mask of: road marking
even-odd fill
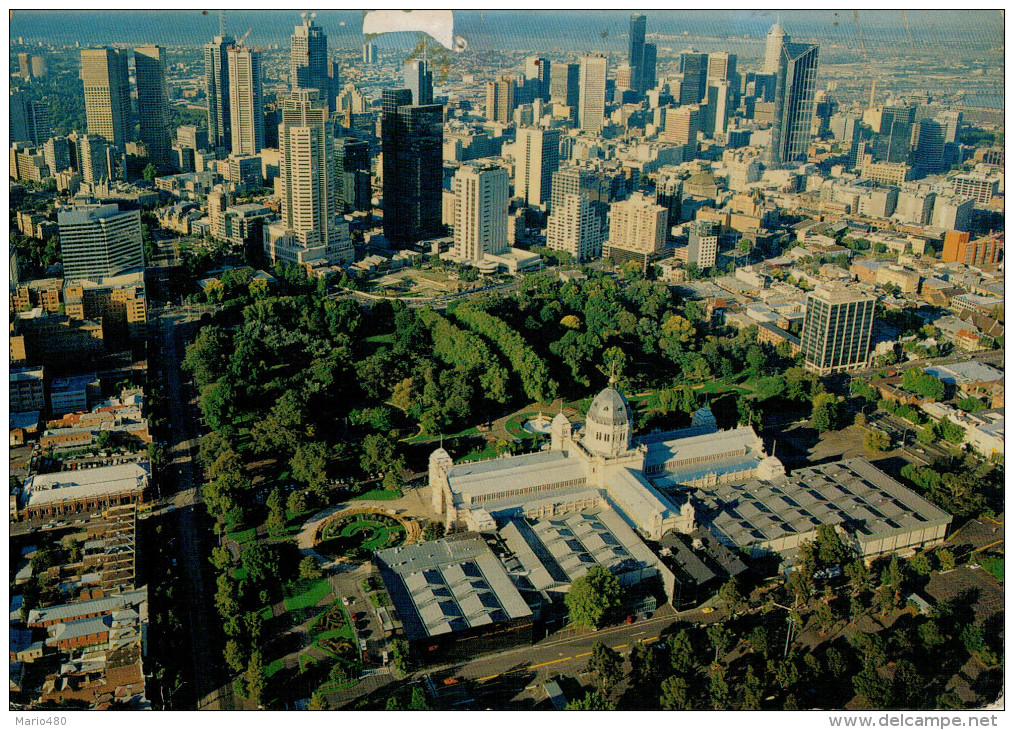
[[[994,518],[984,515],[983,516],[984,518],[998,525],[1003,526],[1005,522],[995,520]]]

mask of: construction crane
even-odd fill
[[[241,38],[237,41],[236,46],[238,47],[242,47],[243,43],[251,32],[252,31],[252,27],[247,30]]]

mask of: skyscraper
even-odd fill
[[[699,104],[705,98],[706,94],[708,67],[708,54],[688,51],[681,54],[681,66],[683,77],[680,89],[679,101],[680,105]]]
[[[98,281],[144,265],[140,218],[139,210],[120,212],[116,204],[78,206],[58,209],[58,221],[65,280],[87,280]]]
[[[623,201],[614,202],[610,209],[609,245],[643,253],[655,253],[665,246],[668,213],[667,209],[657,204],[654,199],[636,191],[631,197]]]
[[[338,180],[338,192],[340,205],[345,213],[369,210],[371,206],[371,185],[369,143],[349,137],[334,139],[335,156],[334,165]]]
[[[769,168],[806,158],[811,137],[811,128],[814,111],[814,94],[818,64],[818,48],[817,44],[783,43],[779,65],[771,139],[764,161]]]
[[[718,80],[708,86],[707,103],[704,108],[703,131],[710,137],[725,133],[732,105],[732,90],[729,82],[725,80]]]
[[[515,84],[513,79],[509,77],[505,77],[496,81],[490,81],[486,83],[486,97],[485,116],[490,121],[506,125],[511,123],[515,104]]]
[[[526,59],[525,70],[526,85],[531,85],[533,88],[533,99],[541,99],[544,101],[550,101],[551,68],[550,61],[544,57],[533,56]]]
[[[719,228],[718,224],[712,221],[695,220],[688,224],[688,251],[687,264],[696,264],[702,272],[716,265],[718,246]]]
[[[664,141],[676,144],[693,146],[695,152],[697,147],[698,134],[702,125],[700,105],[687,105],[668,110],[665,117],[665,127],[661,136]]]
[[[10,142],[31,142],[37,145],[44,144],[51,136],[49,107],[45,102],[29,99],[24,92],[12,90],[9,97],[10,137]]]
[[[235,38],[227,36],[216,36],[213,41],[204,46],[205,62],[205,86],[208,108],[209,143],[212,148],[223,147],[227,150],[231,149],[232,142],[231,133],[231,116],[228,61],[227,49],[235,43]]]
[[[581,130],[599,134],[604,125],[605,107],[605,93],[607,66],[607,60],[605,56],[599,55],[585,55],[580,59],[578,124]]]
[[[551,67],[550,84],[550,98],[553,104],[566,106],[570,109],[571,121],[576,124],[578,119],[578,108],[580,97],[580,64],[563,64],[559,63]]]
[[[305,13],[301,14],[302,23],[294,27],[294,31],[290,39],[290,85],[293,91],[297,89],[317,89],[318,99],[332,114],[335,109],[335,102],[331,87],[331,81],[328,71],[328,44],[327,37],[321,28],[314,23],[315,13]]]
[[[87,128],[89,134],[101,135],[109,142],[122,148],[126,142],[132,140],[131,105],[126,51],[105,48],[95,49],[85,49],[81,51],[81,77],[83,82]]]
[[[18,75],[24,80],[28,80],[32,78],[31,55],[27,53],[17,53],[18,65]]]
[[[403,76],[405,87],[412,91],[412,104],[419,105],[433,104],[433,89],[432,72],[429,68],[428,60],[414,60],[406,63],[403,68]]]
[[[899,106],[885,106],[880,111],[880,124],[879,133],[874,136],[872,143],[866,149],[872,153],[874,162],[888,162],[892,163],[907,162],[911,148],[911,142],[916,110],[914,106],[897,105]]]
[[[150,160],[159,166],[164,166],[169,163],[171,149],[168,99],[165,74],[164,49],[154,44],[134,49],[137,93],[138,97],[139,139],[147,146]]]
[[[84,182],[91,184],[110,179],[113,172],[109,169],[107,153],[108,145],[100,135],[84,135],[78,139],[75,148],[79,172]]]
[[[780,18],[770,29],[767,35],[764,60],[763,72],[766,74],[773,74],[778,72],[782,44],[790,42],[790,36],[786,34],[780,23]]]
[[[586,194],[571,192],[562,194],[560,204],[554,205],[547,223],[547,246],[551,249],[569,253],[577,263],[601,257],[603,239],[601,218]]]
[[[443,132],[443,108],[440,104],[416,106],[410,104],[411,92],[407,89],[384,89],[382,97],[382,130],[384,234],[389,240],[401,243],[412,243],[439,235],[442,229]]]
[[[646,20],[645,16],[641,14],[632,14],[629,21],[628,40],[628,53],[627,62],[631,68],[632,88],[638,91],[644,91],[641,83],[645,42]]]
[[[559,167],[559,147],[560,133],[558,129],[545,130],[530,128],[522,128],[517,131],[515,181],[515,196],[524,198],[526,205],[533,207],[541,206],[549,201],[551,191],[552,175]]]
[[[825,285],[817,288],[808,294],[801,338],[801,349],[805,359],[805,367],[821,375],[864,367],[868,362],[876,298],[853,288]]]
[[[454,246],[462,260],[480,262],[486,254],[499,255],[508,252],[507,225],[509,189],[509,177],[506,168],[491,164],[487,165],[463,165],[455,174],[453,184],[455,200]]]
[[[233,46],[227,49],[229,83],[231,127],[231,154],[240,155],[257,154],[264,145],[264,114],[262,96],[262,69],[260,52],[244,47]]]
[[[317,89],[297,89],[282,104],[279,131],[279,170],[281,207],[279,223],[270,226],[266,248],[273,259],[296,261],[321,258],[317,255],[300,257],[297,252],[323,249],[325,253],[347,236],[347,229],[338,206],[331,136],[324,104],[317,99]]]
[[[657,61],[657,49],[655,44],[645,42],[643,50],[641,66],[639,70],[639,91],[646,92],[651,90],[657,87],[656,67]]]
[[[377,64],[377,49],[373,42],[367,42],[363,44],[363,64]]]

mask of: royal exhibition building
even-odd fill
[[[612,382],[594,398],[581,425],[561,413],[553,417],[548,450],[457,465],[443,447],[433,451],[428,464],[432,506],[457,533],[444,539],[379,551],[374,557],[407,635],[416,650],[464,656],[476,642],[507,646],[531,641],[533,623],[552,619],[571,583],[597,564],[613,573],[623,586],[627,613],[650,611],[662,600],[683,607],[746,568],[740,556],[774,556],[788,568],[801,541],[813,539],[818,525],[834,525],[841,538],[866,559],[941,543],[952,518],[861,458],[798,470],[790,475],[775,456],[766,454],[762,440],[749,425],[720,431],[707,405],[694,413],[690,428],[635,436],[631,408]]]

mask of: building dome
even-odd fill
[[[632,416],[627,402],[621,393],[613,387],[609,386],[601,391],[592,401],[587,414],[587,421],[602,425],[612,426],[628,424],[632,421]]]
[[[602,390],[593,400],[587,414],[583,432],[582,443],[590,453],[608,458],[614,458],[629,451],[633,424],[633,417],[626,400],[612,384]]]

